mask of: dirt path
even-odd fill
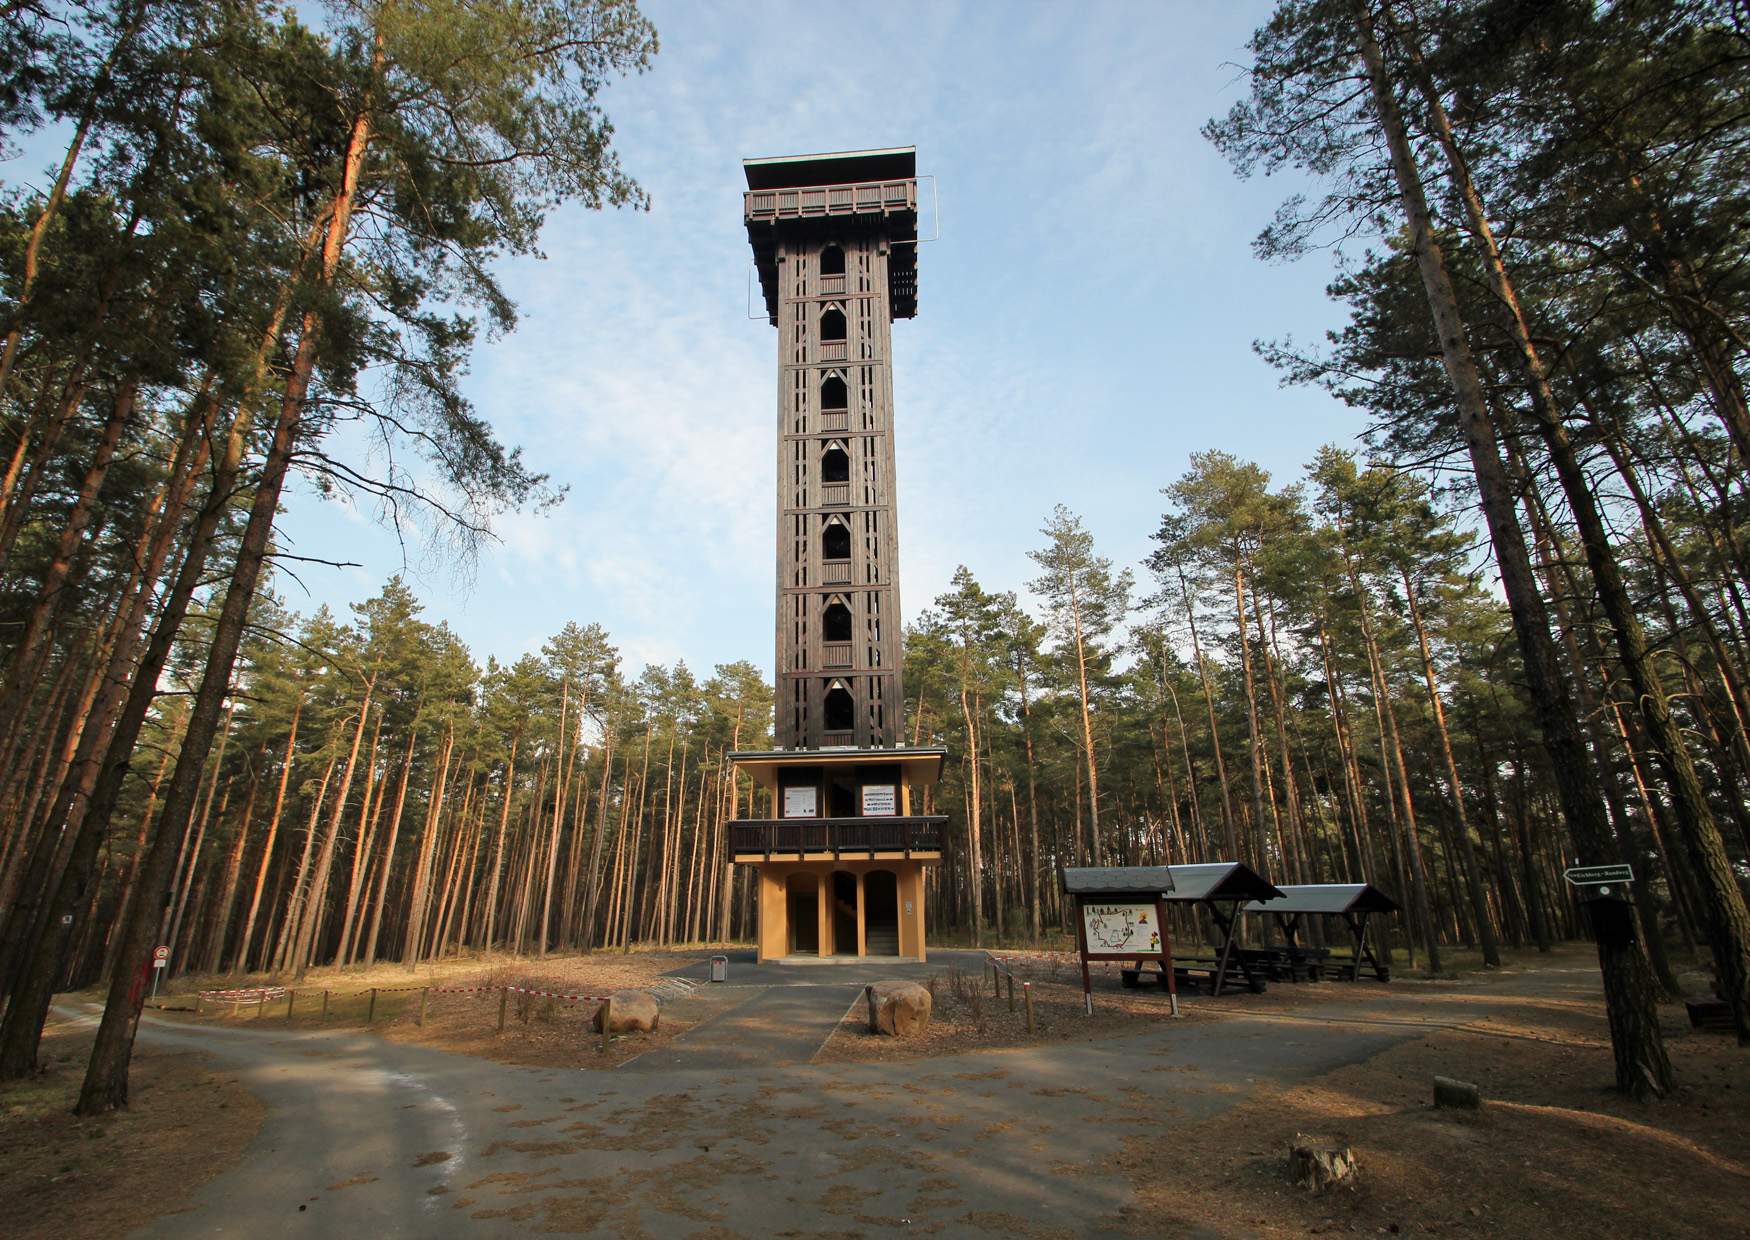
[[[807,1064],[803,1052],[826,1031],[798,1026],[839,1017],[856,993],[854,986],[748,977],[750,996],[657,1051],[612,1071],[511,1067],[357,1033],[252,1031],[147,1023],[141,1036],[157,1046],[199,1048],[219,1058],[270,1108],[266,1124],[238,1167],[200,1190],[189,1209],[137,1234],[149,1236],[204,1234],[431,1236],[551,1234],[730,1237],[914,1233],[1079,1236],[1159,1234],[1161,1216],[1139,1167],[1180,1157],[1180,1143],[1271,1142],[1224,1117],[1237,1105],[1321,1080],[1454,1027],[1487,1031],[1509,1057],[1516,1039],[1548,1037],[1552,1002],[1568,1037],[1603,1036],[1595,971],[1560,967],[1480,984],[1408,985],[1351,992],[1334,987],[1298,988],[1203,1007],[1139,1036],[880,1064]],[[1175,1235],[1240,1234],[1202,1214],[1176,1217]]]
[[[1290,1035],[1266,1021],[1179,1022],[1139,1038],[939,1059],[913,1065],[642,1070],[594,1073],[497,1065],[359,1034],[266,1032],[177,1027],[149,1019],[141,1037],[168,1047],[197,1047],[222,1058],[269,1108],[268,1120],[240,1166],[197,1193],[192,1208],[138,1234],[155,1237],[219,1231],[229,1234],[427,1236],[521,1234],[529,1230],[605,1235],[799,1235],[902,1228],[927,1234],[1126,1235],[1134,1196],[1121,1164],[1125,1142],[1143,1131],[1216,1115],[1245,1097],[1257,1079],[1302,1081],[1375,1053],[1412,1031],[1307,1029]],[[807,992],[850,1000],[838,986],[764,990],[751,1004],[778,1004]]]

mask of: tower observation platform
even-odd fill
[[[915,148],[905,147],[745,160],[744,217],[769,321],[778,331],[775,750],[729,755],[770,798],[771,817],[730,823],[733,859],[759,868],[759,955],[762,960],[878,956],[924,959],[923,866],[940,858],[943,817],[913,815],[912,794],[939,778],[945,750],[904,746],[891,323],[917,314],[918,205]]]

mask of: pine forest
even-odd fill
[[[1236,443],[1159,465],[1159,518],[1145,563],[1114,563],[1078,516],[1078,479],[1042,500],[1021,591],[986,589],[1005,567],[963,565],[904,631],[907,740],[951,755],[922,812],[949,816],[943,862],[929,870],[926,913],[935,939],[976,945],[1062,941],[1064,867],[1239,859],[1279,882],[1373,881],[1401,898],[1386,937],[1413,969],[1590,935],[1561,871],[1574,864],[1632,863],[1638,943],[1600,949],[1621,1089],[1652,1096],[1672,1086],[1651,1005],[1696,964],[1714,973],[1741,1040],[1750,1042],[1750,401],[1750,16],[1735,2],[1284,0],[1250,45],[1243,101],[1204,129],[1238,176],[1297,169],[1321,187],[1259,222],[1258,261],[1330,262],[1333,329],[1325,340],[1261,339],[1254,348],[1286,385],[1322,387],[1353,410],[1353,438],[1274,478]],[[292,609],[294,576],[321,570],[275,536],[289,479],[347,496],[459,559],[490,554],[495,517],[576,505],[461,394],[467,361],[517,319],[493,272],[502,260],[535,257],[543,219],[559,203],[637,212],[647,195],[617,156],[601,92],[658,64],[656,32],[631,0],[329,4],[94,0],[0,5],[0,136],[53,132],[62,146],[53,182],[9,185],[0,228],[0,1078],[30,1074],[54,994],[99,986],[109,1001],[79,1104],[89,1113],[123,1105],[143,969],[155,944],[171,945],[169,975],[271,975],[498,952],[525,956],[751,938],[752,888],[727,852],[727,821],[777,813],[726,755],[772,744],[766,651],[709,669],[631,665],[587,614],[519,657],[467,648],[398,575],[342,614]],[[1199,419],[1164,397],[1158,418]]]

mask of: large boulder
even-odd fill
[[[931,1016],[932,996],[927,988],[914,982],[899,980],[877,982],[873,987],[875,1002],[875,1028],[880,1034],[898,1037],[916,1036],[927,1028]]]
[[[644,990],[615,990],[611,996],[611,1024],[610,1033],[615,1034],[639,1032],[651,1032],[657,1029],[660,1021],[660,1008],[654,995]],[[605,1004],[598,1008],[593,1019],[593,1028],[598,1032],[602,1030],[603,1010],[610,1005]]]

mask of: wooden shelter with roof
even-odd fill
[[[1379,981],[1390,981],[1390,969],[1377,958],[1367,941],[1368,915],[1396,913],[1400,905],[1384,892],[1369,883],[1288,885],[1280,888],[1280,899],[1248,901],[1243,911],[1274,917],[1286,941],[1285,955],[1296,976],[1304,971],[1314,979],[1323,971],[1358,981],[1365,963]],[[1301,922],[1306,917],[1340,917],[1347,931],[1353,953],[1350,961],[1332,960],[1327,949],[1303,946],[1297,941]]]
[[[778,329],[775,749],[729,755],[771,799],[771,817],[730,823],[732,859],[758,871],[758,953],[760,960],[879,956],[925,959],[923,866],[940,858],[943,817],[913,814],[912,792],[938,780],[946,750],[904,746],[891,334],[892,321],[916,315],[918,208],[915,149],[906,147],[745,160],[744,217],[769,322]]]
[[[1179,981],[1208,986],[1217,996],[1229,985],[1243,982],[1255,993],[1265,989],[1268,974],[1254,954],[1236,946],[1240,908],[1250,902],[1274,900],[1281,890],[1241,862],[1217,862],[1149,867],[1106,867],[1066,868],[1063,872],[1064,892],[1077,898],[1079,911],[1084,899],[1098,896],[1108,900],[1141,899],[1140,893],[1154,891],[1160,905],[1160,930],[1163,947],[1167,941],[1166,909],[1171,905],[1194,906],[1207,911],[1217,931],[1217,942],[1208,954],[1172,956],[1163,950],[1159,963],[1160,983],[1176,996]],[[1135,967],[1121,971],[1125,986],[1139,985],[1144,964],[1153,962],[1153,956],[1136,958]],[[1088,959],[1100,959],[1083,950],[1084,986]]]

